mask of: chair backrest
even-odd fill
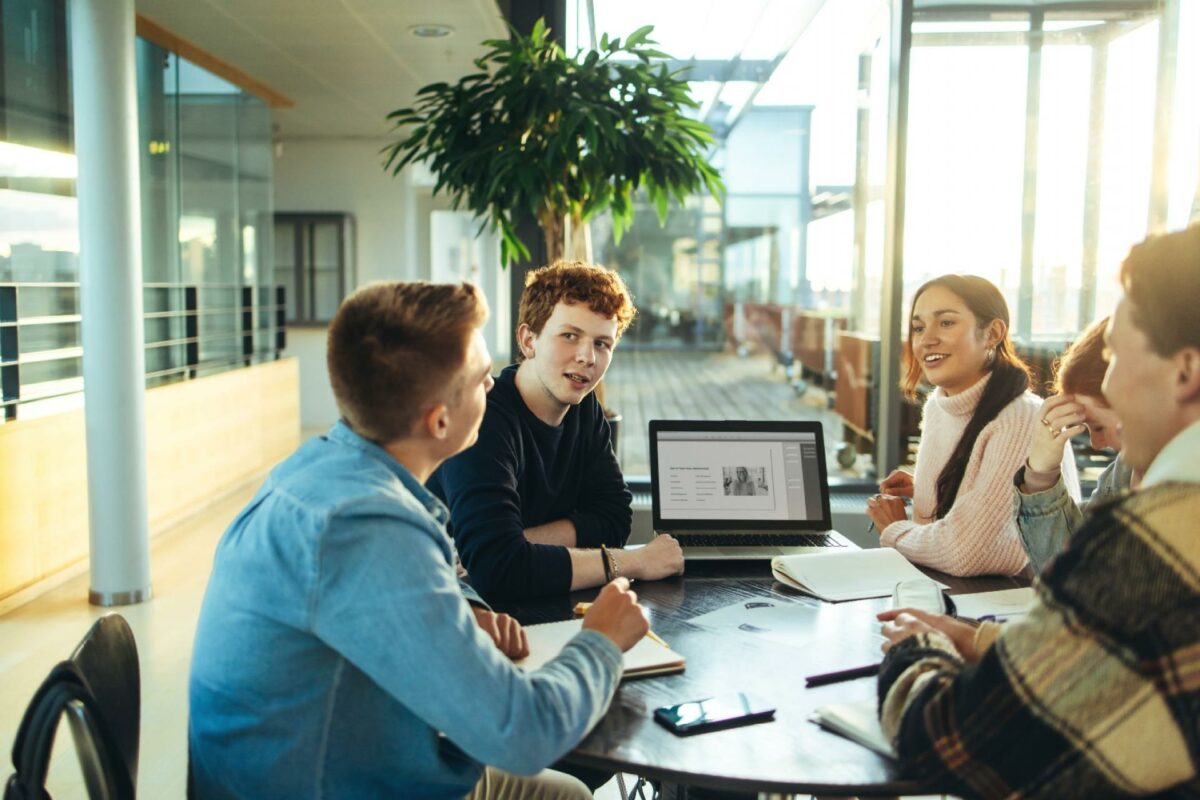
[[[70,658],[95,701],[99,717],[114,745],[131,787],[136,785],[138,765],[140,723],[140,671],[137,648],[133,633],[125,619],[117,614],[109,614],[97,620]]]
[[[134,800],[136,792],[136,776],[140,719],[140,674],[133,635],[124,619],[115,614],[98,619],[70,659],[56,665],[35,693],[22,719],[13,745],[12,760],[16,772],[5,785],[4,800],[50,800],[44,788],[59,720],[66,713],[73,735],[76,752],[91,800]]]

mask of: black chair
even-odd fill
[[[93,800],[131,800],[135,799],[140,723],[140,670],[133,632],[122,617],[113,613],[96,621],[70,658],[56,665],[39,687],[24,714],[14,742],[12,760],[15,771],[6,784],[3,800],[51,800],[44,787],[60,718],[66,714],[89,797]]]

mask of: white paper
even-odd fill
[[[954,595],[953,599],[957,610],[957,616],[975,618],[987,615],[1003,618],[1026,615],[1036,602],[1036,593],[1031,587],[1025,587],[978,593]]]
[[[858,701],[826,705],[816,710],[812,718],[814,722],[831,731],[887,757],[896,758],[895,750],[883,731],[877,715],[877,701],[873,697]]]
[[[891,596],[897,583],[907,580],[923,579],[927,577],[892,547],[775,557],[772,561],[773,571],[778,578],[802,591],[833,602]],[[943,588],[948,588],[944,584],[938,583]]]
[[[692,624],[709,628],[720,633],[739,632],[794,647],[801,647],[818,643],[832,647],[839,643],[851,653],[865,652],[867,658],[876,654],[883,640],[873,608],[836,607],[810,599],[757,598],[736,602],[688,620]]]

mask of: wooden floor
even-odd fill
[[[648,422],[652,419],[724,420],[729,419],[786,420],[815,420],[823,423],[830,475],[838,473],[834,450],[842,440],[842,419],[827,407],[827,394],[813,387],[800,394],[790,385],[782,369],[768,356],[740,357],[732,354],[679,351],[637,351],[618,348],[604,382],[606,389],[606,405],[622,414],[618,447],[623,470],[628,475],[649,475]]]
[[[147,798],[183,798],[186,779],[187,674],[196,622],[216,543],[226,526],[251,497],[256,486],[246,486],[155,541],[152,552],[153,599],[147,603],[115,609],[129,621],[137,640],[142,674],[142,724],[139,773],[139,796]],[[109,611],[88,605],[86,574],[0,617],[0,752],[3,756],[0,779],[8,779],[12,741],[24,709],[40,682],[58,660],[66,659],[94,620]],[[57,800],[87,797],[75,757],[69,731],[64,721],[60,727],[50,774],[49,792]]]

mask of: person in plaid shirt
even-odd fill
[[[904,774],[957,794],[990,797],[1096,797],[1169,793],[1190,796],[1200,794],[1200,505],[1200,323],[1193,307],[1200,297],[1200,224],[1181,232],[1152,238],[1133,248],[1120,269],[1124,294],[1105,334],[1110,360],[1103,394],[1122,421],[1126,461],[1145,476],[1140,488],[1096,509],[1063,553],[1052,560],[1035,584],[1038,601],[1025,619],[1002,626],[991,623],[978,626],[905,608],[881,614],[887,652],[878,681],[880,721],[896,747]]]

